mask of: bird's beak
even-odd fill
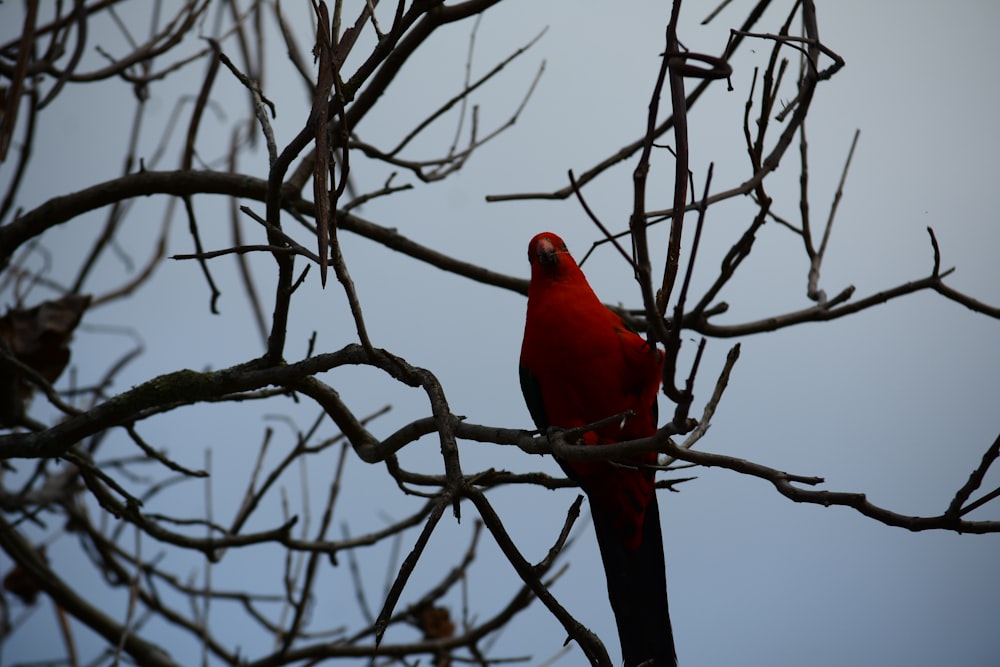
[[[558,250],[549,238],[542,238],[537,242],[535,250],[540,264],[548,266],[553,266],[558,264]]]

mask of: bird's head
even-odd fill
[[[533,274],[538,271],[557,272],[559,268],[568,264],[573,265],[575,263],[566,246],[565,242],[556,234],[549,232],[543,232],[534,236],[529,244],[528,255]]]

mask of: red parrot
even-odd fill
[[[522,391],[534,423],[542,431],[580,427],[630,410],[632,415],[583,434],[585,445],[600,445],[651,436],[657,429],[657,400],[663,364],[662,352],[627,327],[620,317],[601,303],[560,237],[547,231],[532,238],[528,250],[531,274],[519,372]],[[568,476],[578,482],[588,497],[607,582],[609,598],[616,619],[625,667],[661,667],[677,665],[667,603],[665,567],[653,469],[601,462],[557,460]],[[655,452],[638,455],[634,464],[656,464]]]

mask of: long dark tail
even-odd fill
[[[642,541],[638,549],[629,550],[625,545],[620,532],[612,523],[612,518],[592,506],[593,520],[606,574],[609,597],[616,620],[625,667],[675,667],[677,663],[668,609],[665,567],[658,508],[655,493],[645,513]]]

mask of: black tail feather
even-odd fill
[[[642,543],[638,549],[629,551],[610,517],[592,508],[593,520],[606,574],[609,597],[616,619],[625,667],[675,667],[677,663],[671,626],[669,617],[664,557],[658,508],[655,494],[645,513]]]

